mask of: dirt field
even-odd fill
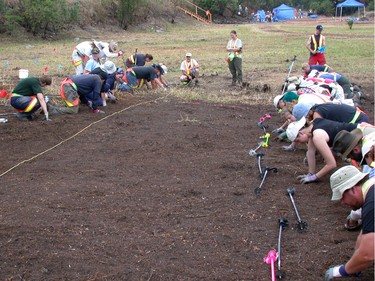
[[[327,177],[317,184],[301,185],[294,179],[308,170],[303,164],[304,148],[300,147],[296,152],[282,152],[280,143],[271,138],[269,147],[259,150],[265,154],[262,160],[262,167],[277,168],[277,173],[270,172],[258,198],[253,191],[260,183],[257,159],[248,154],[249,149],[256,147],[263,132],[257,125],[258,119],[268,112],[274,117],[267,121],[269,131],[280,126],[281,121],[270,104],[261,105],[221,104],[182,101],[165,94],[123,95],[117,103],[108,105],[105,115],[94,115],[84,106],[78,115],[53,117],[53,122],[40,121],[20,122],[10,115],[9,122],[0,125],[1,132],[0,195],[0,280],[120,280],[171,281],[208,280],[270,280],[270,266],[262,261],[269,251],[276,248],[279,228],[278,219],[284,215],[290,222],[282,235],[281,252],[281,268],[286,274],[285,280],[322,280],[326,269],[332,265],[345,263],[351,255],[358,232],[348,232],[343,227],[348,208],[330,201],[331,193]],[[296,187],[295,200],[301,219],[308,224],[307,232],[299,233],[296,229],[296,216],[286,191],[289,187]],[[373,120],[373,90],[371,79],[360,82],[371,97],[363,106]],[[225,78],[218,76],[201,79],[201,89],[216,91],[219,80]],[[373,280],[374,270],[366,270],[361,279],[344,279],[348,280]],[[254,94],[254,90],[242,90],[236,94]],[[266,92],[269,98],[274,94]]]

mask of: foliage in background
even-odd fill
[[[163,16],[165,18],[174,18],[176,11],[173,4],[185,1],[183,0],[104,0],[99,1],[95,0],[0,0],[0,33],[11,33],[16,31],[20,25],[27,31],[35,35],[40,35],[45,38],[53,36],[74,25],[78,25],[83,28],[90,26],[101,25],[115,25],[127,30],[128,26],[136,26],[152,18],[156,20]],[[258,9],[271,10],[283,3],[305,11],[311,10],[315,13],[322,14],[330,16],[334,15],[336,4],[342,1],[332,0],[190,0],[206,10],[210,10],[214,19],[216,14],[225,17],[230,17],[236,14],[239,4],[248,7],[250,12],[257,11]],[[366,4],[368,10],[374,10],[374,0],[358,0]]]

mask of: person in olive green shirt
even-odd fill
[[[44,113],[46,121],[49,121],[47,108],[45,100],[43,94],[42,88],[46,86],[51,85],[51,77],[47,76],[42,76],[41,78],[31,77],[23,79],[16,85],[12,92],[11,97],[10,103],[17,111],[17,116],[19,120],[29,120],[29,121],[33,119],[33,113],[41,107]]]

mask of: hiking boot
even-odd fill
[[[16,115],[17,118],[21,121],[31,121],[33,120],[33,116],[30,114],[21,112],[17,112]]]

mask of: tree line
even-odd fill
[[[99,1],[93,0],[0,0],[0,33],[6,33],[11,34],[20,27],[23,27],[25,31],[42,37],[52,36],[76,25],[84,26],[88,24],[114,24],[126,29],[130,26],[146,20],[151,14],[154,18],[173,16],[175,5],[185,0],[103,0]],[[249,11],[255,11],[260,9],[267,10],[271,10],[281,4],[286,4],[298,9],[307,10],[312,10],[317,14],[333,15],[335,10],[335,6],[342,1],[332,0],[189,0],[206,10],[210,10],[213,15],[224,15],[225,10],[232,11],[232,15],[235,14],[240,4],[244,7],[248,7]],[[358,0],[366,5],[367,10],[374,10],[374,0]]]

